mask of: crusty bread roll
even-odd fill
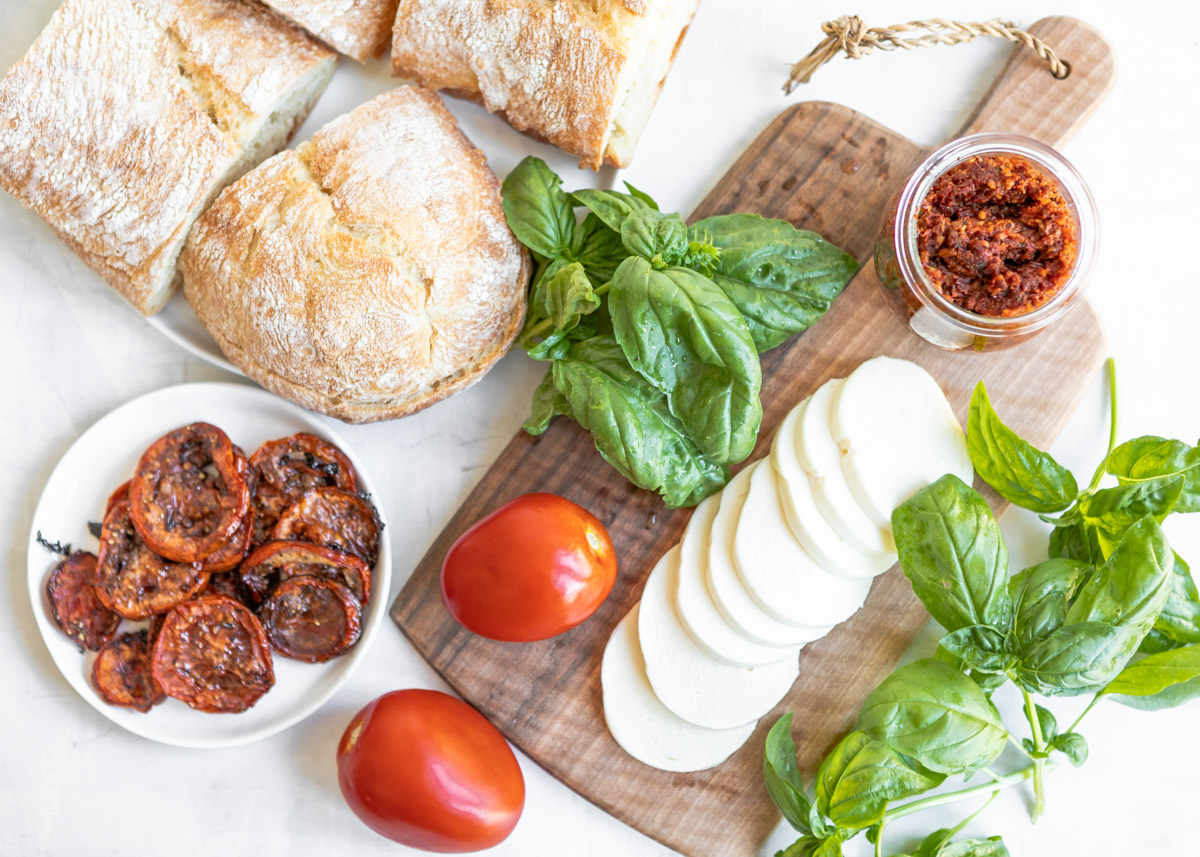
[[[43,218],[82,259],[147,316],[161,308],[177,286],[177,258],[191,224],[216,193],[232,179],[283,146],[308,113],[333,73],[337,55],[257,3],[240,0],[66,0],[23,58],[0,80],[0,185]]]
[[[503,116],[516,129],[549,142],[580,158],[580,165],[597,169],[602,163],[627,167],[700,0],[400,0],[393,34],[392,53],[393,74],[474,101]]]
[[[264,0],[270,7],[306,29],[331,47],[361,62],[382,55],[388,46],[398,0]]]
[[[418,411],[477,381],[506,350],[523,324],[529,257],[508,228],[501,208],[499,182],[436,95],[416,87],[403,87],[379,96],[320,129],[308,143],[275,156],[229,187],[196,223],[182,258],[185,295],[226,356],[261,385],[307,408],[351,422],[391,419]]]

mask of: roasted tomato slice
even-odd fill
[[[113,638],[122,617],[107,607],[100,599],[95,588],[97,561],[96,555],[85,552],[75,552],[57,564],[49,575],[46,590],[53,620],[64,634],[85,649],[96,651]]]
[[[270,541],[256,549],[244,561],[240,570],[241,578],[259,603],[279,581],[301,575],[307,575],[336,579],[345,584],[363,605],[368,601],[370,594],[370,570],[364,561],[353,555],[329,548],[303,542],[280,540]]]
[[[125,633],[103,646],[93,663],[92,674],[92,684],[103,700],[111,705],[132,708],[144,713],[167,698],[151,671],[151,651],[147,629],[134,632]]]
[[[191,597],[202,589],[210,576],[198,565],[169,562],[154,553],[142,540],[131,519],[129,503],[119,503],[106,515],[101,531],[95,588],[100,601],[110,609],[129,619],[143,619],[165,611]]]
[[[260,609],[260,616],[269,641],[276,650],[287,657],[312,663],[324,662],[344,653],[356,643],[361,633],[361,606],[348,587],[333,579],[303,575],[287,579],[277,585]]]
[[[362,496],[336,488],[314,488],[285,511],[274,531],[273,538],[305,541],[355,555],[373,567],[378,556],[381,526],[374,506]]]
[[[310,433],[299,433],[293,436],[265,442],[250,459],[253,487],[253,502],[259,515],[253,545],[267,541],[283,512],[313,487],[336,487],[355,493],[358,489],[357,476],[348,458],[335,446]]]
[[[239,713],[253,706],[275,683],[270,648],[258,618],[245,606],[226,596],[212,595],[184,603],[174,608],[167,617],[153,647],[152,666],[154,676],[166,694],[200,711],[219,713]]]
[[[204,590],[200,593],[199,597],[206,597],[210,595],[222,595],[233,599],[253,610],[257,608],[257,603],[249,589],[243,581],[239,573],[235,572],[213,574]]]
[[[249,503],[249,490],[231,441],[221,429],[206,423],[194,423],[171,432],[153,443],[143,455],[130,485],[130,506],[134,523],[143,540],[160,556],[178,562],[198,562],[212,554],[231,537],[242,521]]]

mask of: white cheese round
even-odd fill
[[[643,591],[638,618],[638,636],[646,666],[647,677],[658,699],[675,714],[688,722],[711,729],[730,729],[752,723],[768,713],[785,695],[799,674],[798,658],[794,653],[785,659],[765,666],[737,668],[713,659],[696,645],[680,623],[671,597],[679,567],[679,549],[677,545],[660,560],[648,578]]]
[[[844,578],[835,576],[822,569],[795,537],[787,523],[779,497],[780,481],[772,463],[768,459],[755,468],[733,542],[734,562],[745,589],[758,605],[778,620],[797,625],[827,629],[849,618],[862,606],[870,590],[872,578]]]
[[[640,762],[665,771],[686,772],[702,770],[720,764],[748,740],[757,725],[753,722],[736,728],[716,730],[695,725],[676,716],[655,695],[648,679],[638,637],[639,605],[635,605],[614,630],[604,651],[601,667],[601,682],[604,717],[612,736],[623,749]]]

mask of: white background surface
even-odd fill
[[[24,586],[25,544],[34,506],[54,463],[79,434],[106,412],[144,392],[184,381],[231,379],[167,342],[56,241],[46,225],[0,194],[0,449],[0,527],[6,543],[1,650],[0,854],[27,855],[150,853],[252,855],[408,854],[365,829],[344,806],[334,778],[335,743],[353,712],[384,691],[439,682],[396,630],[385,629],[352,682],[309,720],[255,746],[222,751],[187,751],[154,744],[122,731],[84,703],[57,672],[36,630]],[[991,42],[831,63],[790,99],[779,91],[789,65],[817,42],[821,20],[854,11],[874,26],[944,13],[975,21],[1000,13],[1026,25],[1048,12],[1077,14],[1097,26],[1115,42],[1119,64],[1118,88],[1065,151],[1091,183],[1100,208],[1103,238],[1090,293],[1104,320],[1121,373],[1122,438],[1148,432],[1194,441],[1200,431],[1200,378],[1195,347],[1200,298],[1195,267],[1200,179],[1194,150],[1199,137],[1200,5],[1179,0],[1138,3],[1090,0],[980,2],[859,0],[852,8],[830,0],[705,0],[626,178],[654,194],[666,209],[689,211],[772,117],[801,98],[843,102],[925,144],[951,137],[1001,67],[1010,48]],[[1011,789],[970,830],[1004,835],[1014,855],[1193,853],[1200,738],[1196,707],[1149,714],[1104,704],[1084,722],[1093,753],[1085,769],[1053,772],[1045,818],[1032,828],[1023,792]],[[476,387],[419,415],[391,424],[342,428],[378,481],[396,559],[393,595],[449,517],[521,423],[542,369],[513,353]],[[665,850],[604,814],[522,759],[528,792],[524,818],[497,855],[658,855]],[[594,181],[547,147],[526,140],[469,104],[450,105],[501,176],[530,151],[546,157],[571,187]],[[1052,451],[1086,480],[1105,447],[1107,399],[1098,382]],[[307,138],[318,125],[392,85],[381,62],[364,69],[345,63],[299,138]],[[54,0],[0,0],[0,69],[15,62],[50,16]],[[1044,530],[1031,516],[1011,514],[1004,521],[1015,565],[1044,557]],[[894,827],[888,841],[892,853],[912,845],[911,835],[955,822],[966,813],[955,809],[919,815],[910,828]],[[1200,525],[1182,518],[1167,530],[1175,548],[1200,567]],[[1054,705],[1062,724],[1079,705]]]

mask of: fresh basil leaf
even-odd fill
[[[859,267],[854,258],[812,232],[798,230],[787,221],[767,219],[755,214],[733,214],[710,217],[693,224],[692,233],[698,244],[711,244],[719,253],[712,277],[744,316],[759,352],[769,350],[815,323],[828,309]]]
[[[1072,766],[1079,767],[1086,763],[1089,753],[1088,743],[1084,737],[1077,733],[1073,732],[1055,736],[1049,743],[1051,749],[1061,752],[1066,756]]]
[[[687,228],[678,214],[663,215],[653,210],[643,210],[634,212],[623,221],[620,234],[623,245],[630,254],[639,255],[650,261],[653,267],[660,268],[678,264],[683,258],[688,248]]]
[[[575,328],[583,317],[597,310],[601,304],[600,298],[595,295],[593,287],[581,263],[575,262],[564,265],[554,272],[553,276],[543,277],[535,286],[530,297],[530,315],[550,320],[556,330],[566,333]]]
[[[1181,497],[1184,481],[1182,476],[1169,476],[1100,490],[1081,499],[1080,508],[1084,523],[1095,528],[1100,546],[1105,556],[1110,555],[1130,527],[1146,516],[1152,516],[1159,524],[1169,515]]]
[[[1014,658],[1008,650],[1004,635],[992,627],[985,625],[974,625],[957,629],[943,636],[940,647],[958,658],[971,669],[987,673],[1004,673]]]
[[[1200,642],[1200,596],[1188,566],[1178,554],[1174,552],[1171,579],[1171,591],[1166,603],[1156,620],[1152,634],[1157,633],[1176,644],[1188,644]]]
[[[1069,601],[1089,568],[1086,564],[1070,559],[1052,559],[1022,571],[1010,578],[1008,588],[1014,607],[1014,622],[1013,626],[1016,649],[1023,649],[1035,640],[1042,639],[1060,628],[1065,622]]]
[[[577,204],[584,206],[598,217],[606,226],[619,234],[625,219],[635,212],[654,210],[652,206],[637,196],[608,190],[590,189],[580,189],[570,195]]]
[[[1040,705],[1035,705],[1035,711],[1043,741],[1049,742],[1058,735],[1057,721],[1052,712]]]
[[[823,836],[806,836],[799,839],[786,848],[776,853],[775,857],[839,857],[843,854],[842,847],[844,840],[840,831],[835,831]]]
[[[781,716],[770,729],[766,738],[763,765],[764,782],[768,793],[784,817],[792,827],[803,834],[810,835],[814,832],[809,821],[813,806],[805,795],[802,780],[797,766],[796,749],[791,733],[793,714],[789,712]]]
[[[562,393],[573,418],[592,433],[596,446],[604,458],[633,484],[661,493],[670,508],[693,505],[728,482],[728,469],[706,458],[697,448],[677,418],[670,413],[665,397],[630,367],[617,343],[609,336],[597,336],[571,345],[566,354],[552,365],[554,387]]]
[[[1121,670],[1135,652],[1141,637],[1136,629],[1114,625],[1101,621],[1087,621],[1064,626],[1048,636],[1034,642],[1021,652],[1014,675],[1019,685],[1027,690],[1047,696],[1071,696],[1097,689],[1112,680]]]
[[[606,226],[595,214],[589,212],[580,224],[576,227],[569,258],[582,264],[589,278],[598,286],[609,282],[618,266],[628,255],[623,245],[619,234]]]
[[[522,427],[525,432],[535,436],[542,434],[548,427],[550,422],[555,416],[564,414],[570,416],[570,406],[566,399],[555,387],[552,370],[548,370],[543,380],[536,389],[534,393],[530,416]]]
[[[880,822],[890,801],[922,793],[941,784],[946,776],[927,770],[914,760],[899,753],[891,747],[859,730],[848,734],[823,761],[817,773],[815,787],[817,809],[841,829],[863,829]]]
[[[912,857],[935,857],[942,846],[947,843],[956,831],[950,828],[941,828],[931,833],[922,840],[917,849],[913,852]]]
[[[1155,654],[1171,650],[1179,647],[1183,644],[1173,640],[1155,629],[1152,629],[1143,639],[1140,644],[1138,649],[1138,653],[1143,654]]]
[[[1145,710],[1156,710],[1173,707],[1200,696],[1200,645],[1191,645],[1144,657],[1131,663],[1101,692],[1105,695],[1113,695],[1116,701]]]
[[[646,193],[633,186],[629,181],[622,182],[631,196],[639,200],[655,211],[659,210],[659,206],[655,200]]]
[[[860,712],[858,728],[938,773],[951,774],[976,770],[991,763],[1004,748],[1008,735],[993,704],[975,683],[952,667],[933,659],[920,659],[897,669],[869,695]]]
[[[999,835],[985,839],[958,840],[944,845],[936,852],[936,857],[1009,857],[1009,852]]]
[[[1174,511],[1181,513],[1200,512],[1200,447],[1192,447],[1181,441],[1152,436],[1145,436],[1131,440],[1115,448],[1106,461],[1106,471],[1115,476],[1123,486],[1169,476],[1179,475],[1183,477],[1184,485]]]
[[[1074,503],[1079,491],[1073,474],[1054,460],[1052,456],[1028,443],[1002,422],[991,404],[983,381],[976,385],[970,404],[967,427],[967,446],[974,469],[995,491],[1015,505],[1041,513],[1058,512]]]
[[[1008,554],[998,526],[987,504],[980,495],[954,475],[948,474],[915,494],[892,513],[892,524],[901,566],[912,583],[914,591],[933,618],[949,631],[973,625],[990,625],[997,628],[1008,628],[1012,617],[1012,602],[1006,586],[1008,575]]]
[[[741,315],[729,300],[706,278],[690,269],[675,267],[655,271],[647,260],[634,256],[622,263],[613,279],[608,300],[616,338],[632,367],[666,395],[671,409],[703,454],[720,465],[741,461],[753,450],[763,413],[759,395],[762,378],[758,356]]]
[[[576,220],[573,206],[566,193],[561,190],[561,179],[540,159],[531,156],[523,159],[505,179],[502,185],[502,205],[509,227],[520,242],[536,253],[548,258],[563,255],[571,246]]]
[[[1095,528],[1086,525],[1081,520],[1068,526],[1055,527],[1049,538],[1048,553],[1050,557],[1072,559],[1092,565],[1102,564],[1105,558],[1101,550]]]
[[[1067,623],[1102,622],[1135,630],[1138,642],[1151,629],[1171,593],[1174,557],[1158,524],[1152,517],[1146,516],[1128,529],[1107,562],[1080,586],[1068,610]]]

